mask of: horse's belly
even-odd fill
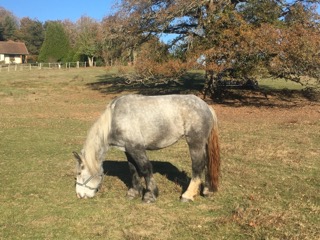
[[[155,150],[165,148],[172,145],[178,141],[183,135],[183,134],[176,131],[175,132],[167,133],[163,133],[161,134],[159,133],[152,136],[146,136],[144,139],[144,145],[147,150]]]
[[[165,148],[170,146],[177,142],[179,139],[179,138],[173,141],[168,141],[156,143],[148,144],[146,147],[147,150],[156,150]]]

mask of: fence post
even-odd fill
[[[77,61],[77,68],[79,68],[79,61]]]

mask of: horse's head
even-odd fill
[[[73,152],[75,158],[76,158],[77,162],[77,166],[76,187],[76,193],[78,198],[90,198],[94,197],[97,191],[98,191],[103,180],[103,175],[104,177],[102,166],[99,171],[95,174],[90,173],[90,171],[86,165],[85,167],[85,161],[83,161],[83,155],[75,152]]]

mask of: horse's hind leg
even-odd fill
[[[202,194],[203,194],[204,197],[208,197],[212,196],[215,191],[216,191],[212,186],[211,181],[211,177],[210,177],[208,172],[208,168],[206,168],[205,175],[205,182]]]
[[[128,159],[134,160],[132,161],[135,163],[130,166],[135,166],[136,170],[136,171],[140,174],[138,175],[144,177],[146,184],[146,190],[143,197],[143,201],[149,203],[153,202],[155,201],[157,196],[158,196],[158,189],[156,185],[156,183],[153,177],[153,173],[152,166],[148,158],[144,149],[133,148],[127,149],[126,148]],[[133,180],[137,183],[138,178],[136,177],[137,175],[136,174]],[[135,184],[133,181],[133,185]]]
[[[206,162],[206,157],[205,144],[195,144],[188,142],[189,146],[190,154],[192,162],[192,178],[189,185],[187,190],[183,193],[181,197],[181,201],[186,202],[190,201],[194,201],[194,197],[198,194],[200,188],[201,182],[201,176],[205,168]]]

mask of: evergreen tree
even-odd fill
[[[52,21],[46,23],[45,39],[41,48],[38,60],[42,62],[56,62],[67,61],[69,56],[70,46],[69,40],[67,36],[61,23],[56,21]]]

